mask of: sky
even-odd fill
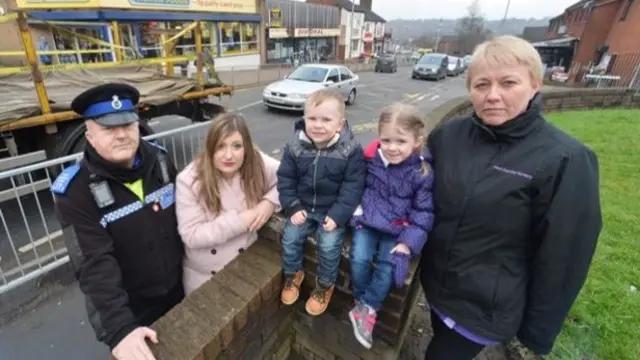
[[[373,0],[373,11],[387,20],[401,18],[405,19],[424,18],[445,18],[456,19],[464,15],[471,0]],[[564,9],[577,2],[577,0],[511,0],[507,17],[530,18],[552,17],[562,13]],[[481,11],[488,20],[503,19],[508,0],[480,0]]]

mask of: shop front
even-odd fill
[[[296,61],[300,63],[304,63],[325,62],[337,59],[337,50],[338,38],[340,34],[340,29],[317,29],[300,28],[294,29],[292,34],[288,29],[270,29],[267,44],[267,63],[289,63],[293,65]]]
[[[202,28],[203,48],[214,57],[218,68],[237,66],[248,67],[256,67],[260,65],[260,13],[255,0],[206,1],[175,0],[170,3],[161,0],[85,0],[73,3],[74,8],[87,10],[59,11],[38,11],[42,9],[69,8],[69,2],[54,3],[44,0],[16,0],[19,9],[29,9],[33,25],[49,30],[48,41],[42,40],[43,46],[53,50],[97,49],[96,53],[86,54],[64,54],[48,60],[55,63],[80,62],[115,61],[115,55],[112,48],[106,47],[101,43],[114,44],[113,23],[117,23],[120,36],[120,46],[126,47],[125,54],[126,58],[152,58],[162,56],[164,49],[163,42],[180,32],[195,21],[200,21]],[[178,39],[174,52],[176,56],[195,52],[195,28]]]

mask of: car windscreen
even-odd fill
[[[379,57],[380,59],[381,60],[390,61],[395,59],[395,57],[391,55],[384,55]]]
[[[449,60],[449,64],[455,65],[456,63],[457,65],[458,59],[456,58],[451,57],[447,60]]]
[[[323,82],[325,78],[327,73],[327,69],[318,67],[306,66],[302,66],[304,67],[300,67],[291,73],[288,77],[289,80],[293,80],[309,82]]]
[[[441,64],[442,62],[442,57],[440,56],[432,56],[426,55],[422,57],[419,62],[421,64]]]

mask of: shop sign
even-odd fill
[[[296,28],[294,33],[294,37],[336,37],[340,36],[341,30],[338,28],[334,29],[312,28]]]
[[[282,28],[283,26],[282,12],[280,8],[271,8],[269,11],[269,27],[272,28]]]
[[[16,6],[20,9],[35,9],[76,8],[99,8],[122,9],[159,10],[167,10],[222,13],[237,13],[254,14],[258,13],[255,0],[16,0]]]
[[[288,38],[289,34],[286,28],[270,28],[269,31],[269,38],[271,39]]]

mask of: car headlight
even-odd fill
[[[290,96],[289,97],[293,99],[306,99],[307,97],[307,95],[305,94],[296,93],[292,93],[288,95]]]
[[[264,89],[263,92],[263,96],[269,96],[271,92],[272,91],[268,89]]]

